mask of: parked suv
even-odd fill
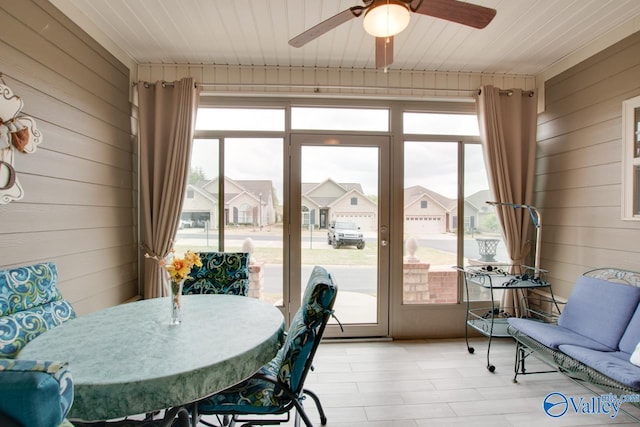
[[[365,246],[365,242],[359,227],[354,222],[336,221],[332,221],[329,226],[328,231],[328,244],[331,244],[336,249],[342,246],[355,246],[359,249],[363,249]]]

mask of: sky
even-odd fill
[[[378,195],[378,150],[374,147],[325,146],[303,146],[301,154],[301,173],[303,182],[321,182],[331,177],[336,182],[360,183],[366,195]],[[232,179],[245,180],[272,180],[277,191],[278,199],[282,201],[283,179],[283,140],[278,138],[232,138],[225,141],[225,174]],[[420,185],[453,199],[457,197],[457,170],[456,143],[420,142],[406,141],[405,146],[405,187]],[[467,146],[465,159],[466,169],[465,196],[488,188],[480,145]],[[196,140],[193,145],[191,168],[200,167],[209,180],[218,174],[218,139],[210,140]],[[235,120],[233,113],[227,116],[216,115],[221,127],[235,126],[251,130],[267,127],[271,130],[279,130],[280,112],[264,115],[264,110],[254,110],[258,116],[243,117],[243,122],[236,125],[228,125]],[[420,114],[408,113],[405,122],[406,131],[420,133],[421,125],[426,124],[430,132],[450,133],[451,125],[446,123],[446,117],[426,117]],[[354,130],[354,123],[368,123],[358,116],[359,111],[348,110],[343,116],[332,115],[329,119],[325,118],[315,109],[307,109],[301,117],[313,117],[333,121],[344,119],[347,126]],[[471,128],[462,130],[467,134],[477,134],[477,123],[474,115],[472,120],[462,124]],[[304,124],[298,119],[298,127],[317,127],[313,120],[307,120]],[[206,116],[199,113],[198,120],[205,120]],[[379,128],[379,111],[375,120]],[[295,113],[291,118],[295,125]],[[267,123],[260,125],[261,118]],[[197,126],[204,126],[201,121]]]

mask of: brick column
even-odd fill
[[[442,304],[457,303],[458,298],[457,275],[457,271],[447,267],[441,266],[437,266],[431,267],[429,263],[411,262],[405,262],[403,270],[403,304]]]
[[[416,304],[427,303],[430,297],[429,294],[429,273],[430,263],[413,262],[405,262],[403,266],[403,302],[406,304]]]
[[[250,281],[249,292],[248,296],[258,299],[263,299],[264,279],[264,268],[263,270],[264,263],[260,262],[251,263],[249,267],[250,272],[249,277]]]
[[[458,292],[457,271],[449,267],[440,266],[442,267],[432,269],[429,277],[430,303],[435,303],[448,304],[457,303],[458,299]]]

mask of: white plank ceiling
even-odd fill
[[[369,69],[375,68],[374,39],[363,30],[361,17],[346,23],[300,48],[289,47],[288,40],[319,22],[362,2],[358,0],[52,0],[63,12],[75,7],[76,21],[88,20],[139,64],[202,64]],[[633,19],[636,26],[640,18],[640,0],[472,0],[477,4],[497,9],[497,15],[485,29],[480,30],[413,13],[409,27],[395,38],[395,60],[389,69],[413,71],[478,72],[483,73],[535,75],[596,39]]]

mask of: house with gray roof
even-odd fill
[[[226,225],[232,224],[239,225],[250,225],[259,227],[273,225],[277,220],[276,210],[274,206],[273,185],[271,180],[234,180],[225,176],[224,187],[224,221]],[[215,179],[188,185],[182,211],[181,223],[189,226],[204,227],[207,220],[210,227],[214,228],[218,224],[219,206],[219,179]]]
[[[413,235],[432,234],[452,232],[457,229],[458,215],[457,200],[449,198],[419,185],[415,185],[404,189],[404,232],[406,236]],[[464,230],[471,230],[476,229],[479,223],[479,215],[480,209],[468,199],[465,199],[464,210]]]
[[[378,229],[378,212],[377,203],[364,194],[361,184],[355,183],[339,183],[330,178],[320,183],[302,183],[302,205],[301,210],[303,226],[313,225],[317,228],[322,229],[328,228],[329,222],[335,220],[354,222],[364,231],[373,231]]]

